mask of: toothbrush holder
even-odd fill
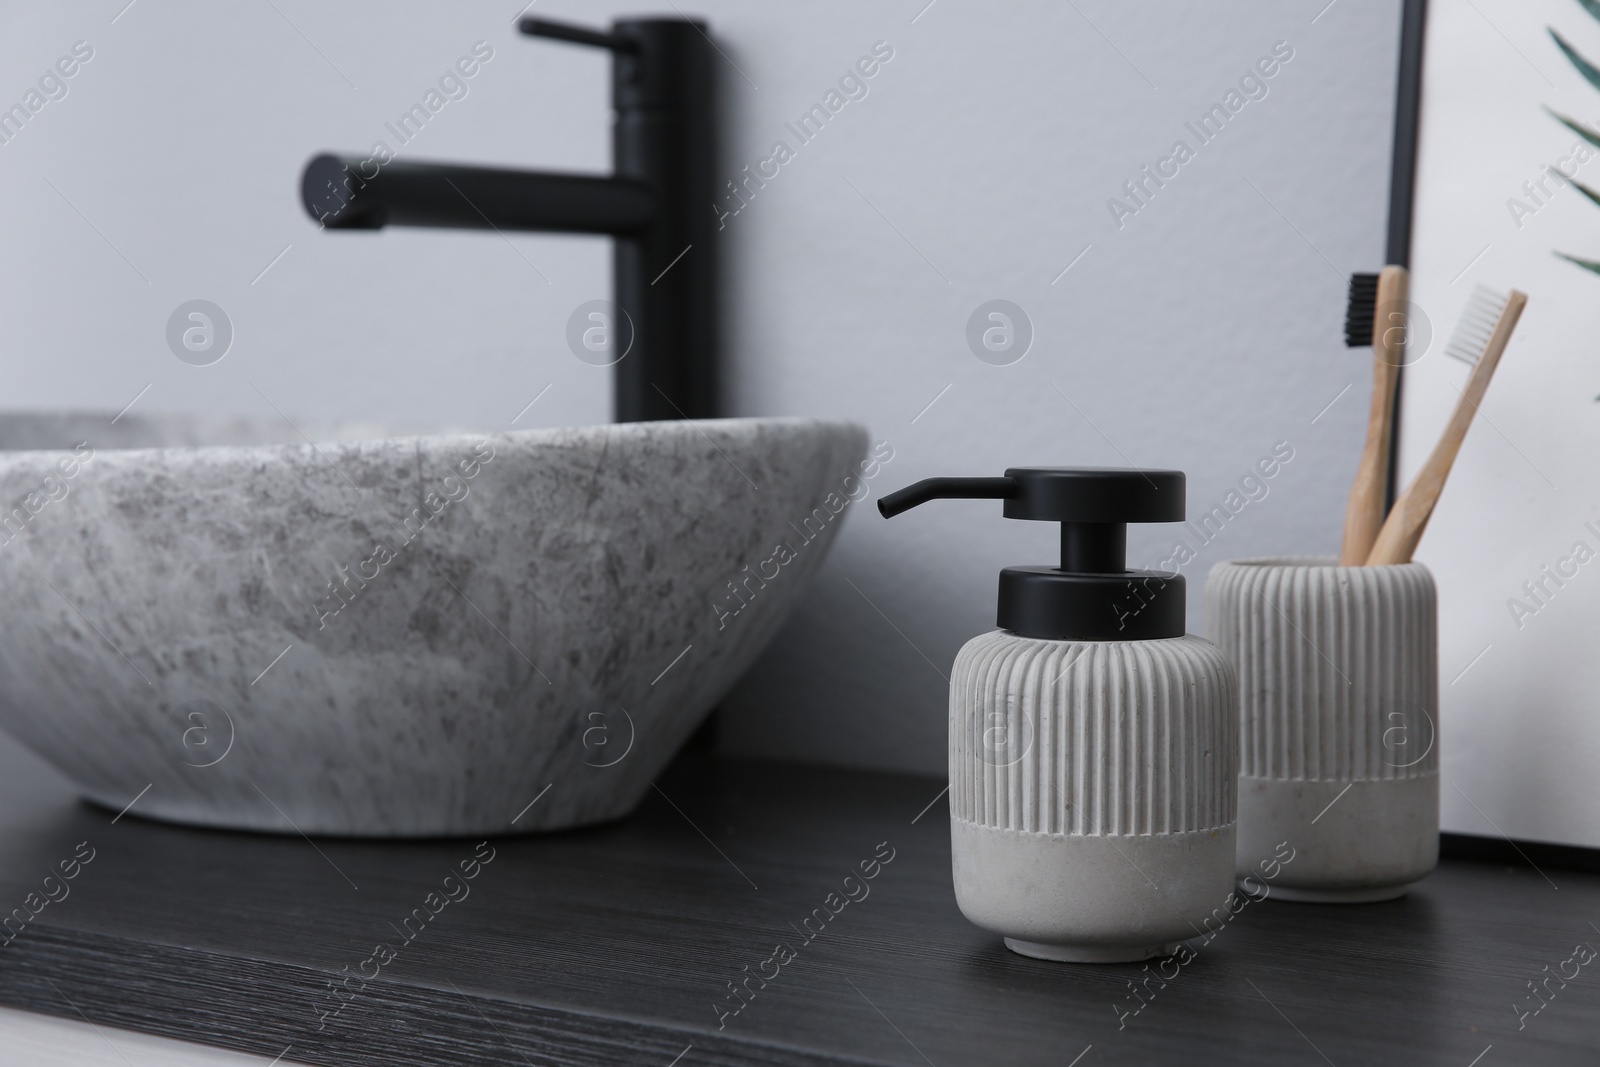
[[[1295,852],[1271,884],[1272,895],[1291,902],[1354,903],[1395,899],[1437,866],[1439,824],[1437,611],[1435,583],[1425,565],[1340,566],[1325,558],[1268,558],[1221,563],[1212,569],[1205,587],[1206,630],[1237,670],[1240,704],[1240,758],[1236,873],[1242,880],[1286,842]]]

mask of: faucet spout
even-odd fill
[[[613,409],[617,422],[710,418],[720,415],[719,231],[724,214],[716,205],[717,50],[705,21],[678,16],[619,19],[606,31],[525,17],[519,24],[523,34],[606,50],[612,56],[612,175],[583,175],[452,164],[369,159],[324,153],[309,160],[301,176],[301,198],[312,218],[331,230],[379,229],[388,226],[591,234],[612,239],[612,295],[607,336],[614,384]]]
[[[449,164],[394,161],[381,165],[354,157],[320,153],[308,162],[302,178],[302,199],[309,214],[330,229],[373,229],[396,226],[555,232],[622,236],[638,232],[651,223],[656,213],[656,195],[651,186],[633,179]]]

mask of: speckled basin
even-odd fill
[[[384,836],[473,835],[563,828],[620,817],[635,807],[659,771],[759,652],[803,594],[858,493],[866,432],[853,424],[794,418],[655,423],[478,435],[368,438],[309,446],[286,426],[93,416],[0,416],[0,726],[66,774],[91,801],[134,816],[268,832]]]

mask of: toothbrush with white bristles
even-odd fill
[[[1432,453],[1389,513],[1367,560],[1366,565],[1409,563],[1432,514],[1461,445],[1526,304],[1526,294],[1514,289],[1508,295],[1480,286],[1473,293],[1457,327],[1446,346],[1445,353],[1474,367],[1453,414]]]

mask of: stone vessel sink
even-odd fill
[[[479,835],[564,828],[622,817],[775,632],[817,571],[859,487],[866,432],[854,424],[800,418],[612,425],[577,429],[334,440],[342,432],[305,429],[314,446],[289,426],[100,416],[0,416],[0,727],[53,764],[95,804],[151,819],[270,832],[386,836]]]

